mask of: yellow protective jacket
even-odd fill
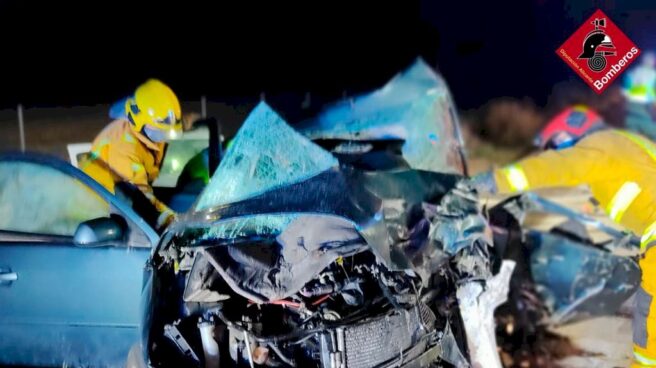
[[[89,159],[82,163],[81,167],[83,171],[101,184],[111,192],[115,194],[115,184],[122,181],[130,183],[138,187],[155,207],[160,214],[156,225],[160,227],[166,224],[174,213],[163,203],[154,196],[151,184],[158,177],[165,149],[165,143],[154,143],[141,134],[134,131],[127,120],[120,119],[112,122],[97,136],[93,143]]]
[[[634,363],[631,367],[656,367],[656,304],[654,300],[656,293],[656,225],[656,144],[637,134],[618,130],[604,130],[587,136],[569,149],[545,151],[494,172],[494,178],[499,192],[512,192],[543,187],[589,185],[594,196],[606,210],[610,217],[642,238],[641,243],[642,255],[640,261],[642,276],[641,286],[636,295],[636,308],[634,312]]]
[[[495,170],[494,176],[498,192],[511,192],[558,186],[574,186],[582,184],[589,185],[594,196],[606,210],[611,218],[640,236],[656,219],[656,145],[646,138],[636,134],[618,130],[605,130],[588,135],[571,148],[559,150],[548,150],[501,169]]]

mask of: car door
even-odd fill
[[[143,269],[158,236],[130,207],[80,171],[57,159],[32,155],[0,155],[0,365],[79,366],[124,366],[130,346],[139,341],[140,305]]]

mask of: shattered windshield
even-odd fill
[[[269,190],[305,180],[323,172],[338,164],[336,158],[297,132],[266,104],[262,102],[254,109],[236,135],[229,150],[207,186],[201,194],[195,207],[197,211],[240,201],[257,195]]]
[[[301,133],[293,129],[265,103],[260,103],[249,116],[237,134],[230,149],[195,205],[195,210],[200,211],[254,197],[268,190],[303,181],[338,165],[337,157],[310,141],[330,139],[353,141],[400,140],[402,144],[402,155],[411,168],[441,173],[464,174],[465,170],[462,141],[452,101],[445,82],[423,60],[418,60],[412,67],[395,77],[382,88],[370,94],[334,106],[326,110],[315,119],[299,125]]]
[[[366,140],[403,140],[402,153],[411,168],[435,172],[464,174],[463,144],[452,100],[445,81],[428,66],[423,60],[419,59],[407,70],[396,76],[382,88],[371,93],[335,105],[327,109],[315,119],[305,122],[299,127],[300,131],[311,139]]]

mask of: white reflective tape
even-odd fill
[[[512,165],[503,169],[503,170],[512,190],[515,191],[521,191],[525,190],[529,187],[529,183],[523,170],[519,165]]]
[[[641,250],[645,250],[648,245],[656,236],[656,221],[648,226],[643,235],[641,238]]]
[[[616,222],[620,222],[623,215],[627,209],[639,194],[640,194],[641,190],[640,186],[634,182],[625,182],[615,194],[607,207],[607,212],[612,220]]]
[[[634,352],[634,356],[637,361],[643,365],[650,366],[656,366],[656,360],[652,359],[650,359],[635,351]]]

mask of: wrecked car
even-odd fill
[[[500,307],[496,312],[499,343],[502,349],[519,360],[524,360],[536,350],[540,355],[545,350],[539,344],[550,337],[548,331],[556,327],[597,317],[632,313],[631,298],[636,292],[640,282],[640,270],[638,265],[639,239],[613,222],[593,199],[589,188],[584,186],[568,188],[548,188],[514,195],[483,199],[483,203],[489,206],[488,216],[494,235],[495,252],[501,257],[516,261],[516,269],[512,279],[507,303]]]
[[[421,61],[377,92],[331,108],[295,130],[263,102],[246,119],[212,179],[187,214],[167,230],[152,257],[146,278],[142,360],[155,367],[179,366],[414,367],[468,367],[471,361],[499,365],[491,318],[494,307],[504,301],[512,266],[491,263],[491,235],[472,188],[463,183],[464,162],[457,123],[445,83]]]
[[[142,214],[73,167],[58,160],[38,155],[6,154],[0,159],[0,260],[0,364],[7,365],[50,366],[123,366],[127,355],[128,367],[232,366],[371,367],[487,366],[500,366],[495,344],[492,312],[506,297],[512,264],[492,259],[492,236],[474,192],[463,180],[466,170],[455,112],[445,82],[421,60],[376,92],[329,108],[316,118],[292,128],[264,103],[256,108],[245,123],[208,184],[206,175],[189,175],[183,205],[188,206],[200,188],[204,188],[187,213],[161,235],[156,233]]]

